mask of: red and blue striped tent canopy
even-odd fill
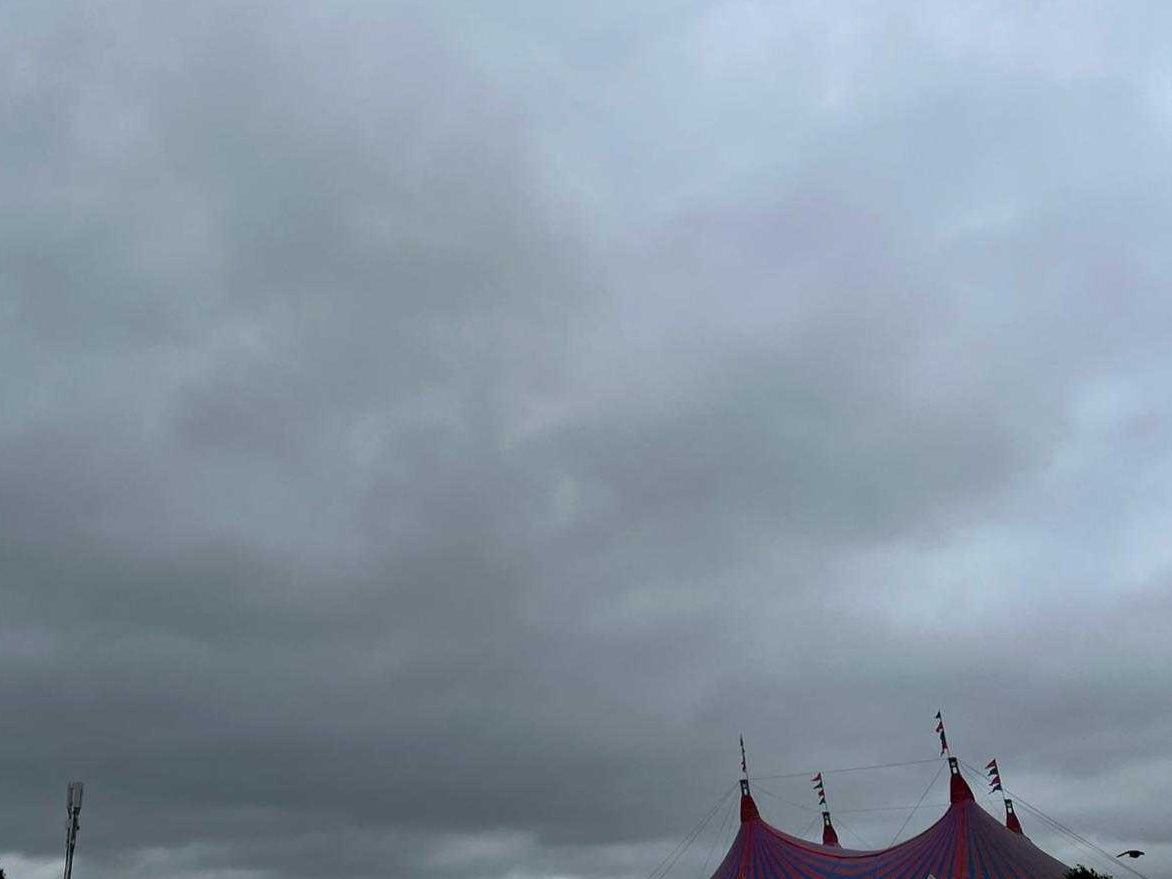
[[[978,805],[952,759],[951,804],[943,816],[919,835],[886,849],[870,851],[851,850],[813,843],[787,834],[763,821],[745,784],[742,795],[740,829],[730,849],[711,879],[929,879],[1063,879],[1068,867],[1038,848],[1019,831],[1008,829]]]

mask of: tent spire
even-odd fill
[[[740,781],[741,792],[740,815],[742,823],[760,819],[760,814],[750,792],[748,779],[743,777]]]
[[[1020,822],[1015,813],[1012,800],[1006,795],[1002,786],[997,758],[992,758],[986,766],[991,792],[1002,792],[1006,813],[1006,828],[1016,833],[1024,835]]]
[[[743,734],[740,739],[742,777],[739,782],[741,790],[740,817],[742,823],[760,819],[759,811],[751,795],[749,781]]]
[[[839,847],[837,835],[831,821],[822,773],[818,772],[811,779],[814,790],[822,807],[823,831],[823,845]]]
[[[958,758],[949,755],[948,762],[950,773],[950,802],[954,804],[974,799],[971,789],[961,774],[958,763]]]
[[[942,711],[938,711],[935,716],[936,722],[936,731],[940,738],[941,756],[947,756],[950,773],[950,803],[956,803],[974,799],[972,792],[960,772],[957,758],[952,754],[947,741],[944,723],[942,716]]]
[[[1004,802],[1006,810],[1006,827],[1013,832],[1024,836],[1023,830],[1014,810],[1013,800],[1009,798],[1005,798]]]
[[[829,811],[822,811],[823,825],[823,845],[830,847],[840,847],[836,832],[832,824]]]

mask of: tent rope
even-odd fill
[[[897,806],[876,807],[849,809],[836,809],[833,815],[848,814],[867,813],[889,811],[912,811],[924,806],[945,808],[951,804],[947,802],[924,804]]]
[[[937,762],[937,758],[850,767],[836,769],[820,770],[823,774],[836,774],[917,765]],[[762,775],[752,776],[752,781],[801,777],[814,774],[813,770]]]
[[[707,854],[700,876],[707,877],[710,862],[717,846],[724,837],[732,816],[737,810],[737,803],[733,799],[724,810],[724,816]]]
[[[835,813],[835,820],[839,827],[843,828],[848,833],[856,840],[862,844],[861,850],[873,850],[873,847],[865,840],[850,826],[843,822],[839,816],[840,814],[837,810]]]
[[[808,836],[820,819],[821,815],[816,815],[802,832],[800,835],[801,839]]]
[[[660,862],[648,875],[647,879],[661,879],[666,876],[703,830],[713,816],[738,787],[736,784],[728,788],[693,828]]]
[[[786,804],[804,811],[818,811],[807,805],[792,801],[780,796],[761,785],[754,779],[754,790],[758,792],[763,793]]]
[[[925,788],[916,805],[908,814],[893,838],[890,845],[894,846],[900,835],[906,827],[911,818],[918,809],[937,780],[947,763],[941,762],[939,767],[926,788]]]

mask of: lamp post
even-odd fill
[[[70,782],[67,789],[67,820],[66,851],[64,873],[64,879],[71,879],[74,852],[79,824],[78,819],[82,804],[84,786],[82,782]]]

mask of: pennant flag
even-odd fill
[[[990,787],[990,792],[1003,792],[1002,782],[1000,777],[998,764],[996,758],[992,758],[986,765],[988,780]]]
[[[945,734],[943,730],[940,731],[941,755],[942,755],[948,751],[948,746]]]
[[[942,722],[939,722],[935,730],[938,734],[944,732],[944,727]]]
[[[818,771],[811,779],[813,788],[818,797],[820,806],[826,806],[826,800],[824,784],[822,777],[822,773]]]
[[[935,719],[940,720],[942,720],[942,716],[941,711],[938,711],[935,716]]]

